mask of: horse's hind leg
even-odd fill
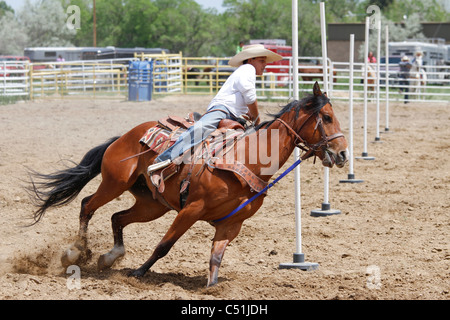
[[[87,246],[87,231],[89,222],[96,210],[105,204],[111,201],[122,194],[127,188],[118,184],[115,188],[111,188],[111,183],[106,182],[103,180],[98,189],[94,194],[83,199],[82,202],[79,219],[80,223],[78,238],[75,243],[68,248],[63,254],[61,258],[61,262],[64,267],[86,261],[91,256]]]
[[[153,199],[150,193],[149,196],[143,197],[136,197],[136,202],[134,206],[129,209],[114,214],[111,219],[114,238],[114,247],[107,253],[99,257],[97,266],[99,270],[103,270],[112,266],[116,260],[125,254],[125,250],[123,240],[123,228],[129,224],[136,222],[148,222],[157,219],[166,213],[169,209]]]

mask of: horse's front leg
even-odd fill
[[[225,222],[216,226],[216,231],[211,251],[210,264],[209,275],[207,287],[215,286],[218,282],[218,274],[221,262],[226,248],[231,241],[239,234],[242,224],[242,222],[237,223],[229,225]]]

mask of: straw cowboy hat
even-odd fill
[[[404,55],[406,56],[403,56],[401,60],[404,61],[409,61],[410,60],[408,56]]]
[[[271,63],[283,59],[283,57],[270,50],[264,48],[265,45],[257,44],[253,45],[244,46],[242,51],[234,56],[234,57],[229,60],[229,65],[233,67],[238,67],[243,64],[243,60],[244,61],[251,58],[262,57],[267,57],[266,63]]]

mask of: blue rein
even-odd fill
[[[254,200],[262,194],[272,187],[280,180],[290,172],[303,161],[299,159],[295,162],[286,170],[278,177],[271,183],[270,183],[262,190],[242,204],[240,205],[236,208],[230,213],[224,217],[216,220],[211,221],[215,223],[222,221],[232,216]]]

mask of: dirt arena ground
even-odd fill
[[[141,279],[129,278],[127,272],[138,267],[148,258],[175,216],[173,211],[153,223],[129,225],[124,231],[127,254],[108,271],[100,273],[95,269],[98,256],[110,250],[113,242],[110,219],[113,213],[131,206],[133,198],[127,193],[97,211],[90,224],[89,242],[92,253],[92,260],[81,267],[80,288],[73,288],[72,271],[64,270],[60,264],[61,253],[71,244],[77,234],[80,200],[95,191],[100,178],[90,182],[75,201],[63,207],[50,210],[40,223],[32,227],[24,227],[30,220],[34,208],[24,188],[28,180],[27,167],[45,173],[61,169],[66,159],[78,162],[87,151],[113,136],[122,134],[144,121],[157,119],[168,114],[186,115],[190,111],[203,112],[211,96],[163,96],[146,103],[99,99],[40,100],[1,106],[0,175],[0,299],[150,299],[244,299],[397,299],[448,300],[450,296],[450,202],[449,198],[450,174],[450,104],[413,104],[391,103],[390,132],[381,134],[382,143],[372,143],[375,136],[375,104],[369,104],[369,155],[376,157],[375,161],[359,160],[354,161],[356,178],[365,180],[360,184],[343,184],[338,181],[347,178],[348,168],[330,170],[330,200],[332,208],[341,210],[342,214],[326,217],[310,217],[310,211],[320,207],[323,200],[323,168],[309,160],[301,164],[302,220],[302,242],[306,260],[320,264],[317,271],[279,270],[279,263],[292,262],[295,245],[293,172],[270,190],[263,206],[255,216],[245,222],[240,234],[228,248],[220,270],[218,286],[206,289],[210,247],[214,229],[205,222],[196,223],[175,245],[166,257],[161,260]],[[363,136],[362,104],[355,103],[354,148],[355,156],[361,155]],[[333,102],[344,133],[348,133],[348,108],[345,102]],[[282,102],[260,103],[261,112],[276,111]],[[381,124],[384,131],[384,104],[381,105]]]

